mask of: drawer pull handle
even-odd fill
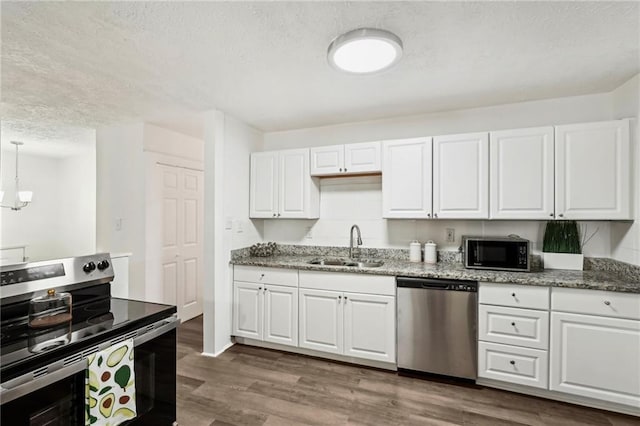
[[[511,360],[510,363],[511,365],[515,365],[515,361],[513,360]]]
[[[610,301],[604,301],[604,304],[608,306],[611,304]]]

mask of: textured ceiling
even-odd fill
[[[2,135],[13,132],[34,133],[36,139],[76,137],[89,127],[147,120],[198,136],[199,120],[193,118],[197,112],[216,107],[262,130],[272,131],[545,98],[609,91],[639,71],[639,4],[635,2],[447,2],[2,2]],[[396,33],[403,41],[405,49],[401,63],[385,73],[367,76],[339,74],[326,63],[326,48],[334,37],[357,27],[379,27]]]

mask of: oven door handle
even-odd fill
[[[68,366],[47,374],[40,378],[30,378],[26,382],[24,376],[18,378],[4,383],[0,387],[0,404],[4,404],[26,395],[30,393],[83,371],[88,367],[86,361],[84,362],[78,362]]]
[[[164,320],[164,324],[154,329],[135,338],[134,339],[134,347],[145,343],[157,337],[174,329],[179,325],[180,322],[175,315]]]

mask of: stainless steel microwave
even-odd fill
[[[463,255],[465,267],[471,269],[498,270],[507,271],[530,272],[530,241],[517,236],[499,237],[483,237],[463,236],[462,240],[463,244]]]

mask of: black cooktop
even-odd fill
[[[124,334],[168,317],[176,313],[176,307],[172,306],[131,300],[107,297],[77,306],[74,304],[72,321],[67,324],[41,330],[30,329],[25,321],[4,321],[0,330],[0,372],[3,382],[76,353],[119,335]]]

